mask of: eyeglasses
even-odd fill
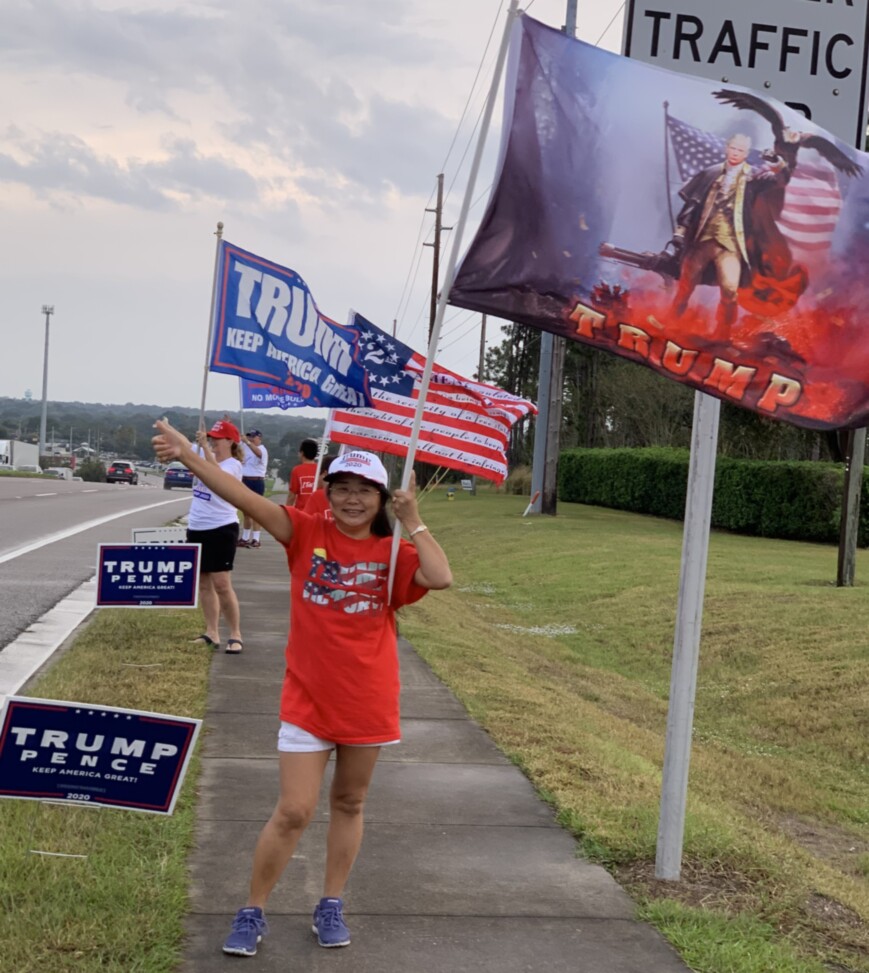
[[[371,499],[379,495],[379,490],[375,485],[364,484],[354,487],[344,483],[338,483],[330,485],[329,494],[339,499],[345,499],[351,496],[358,496],[364,499]]]

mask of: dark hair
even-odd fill
[[[309,461],[314,460],[317,456],[319,446],[317,441],[313,439],[307,438],[300,442],[299,451],[305,459]]]
[[[379,537],[388,537],[392,535],[393,531],[393,522],[386,508],[390,497],[389,491],[380,485],[381,505],[372,522],[371,527],[372,534]]]

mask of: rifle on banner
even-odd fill
[[[657,253],[649,251],[639,252],[617,247],[609,243],[602,243],[599,247],[599,256],[633,267],[658,273],[667,283],[679,278],[679,270],[680,256],[678,252],[666,250]]]

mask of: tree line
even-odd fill
[[[126,403],[122,405],[74,402],[49,402],[47,408],[46,438],[48,447],[53,443],[68,444],[71,436],[74,447],[86,444],[100,453],[131,459],[149,460],[154,458],[151,442],[154,420],[164,417],[192,440],[199,425],[199,410],[194,408]],[[297,463],[298,444],[303,438],[322,436],[325,420],[282,412],[259,412],[246,410],[244,414],[245,429],[260,428],[271,458],[281,468],[287,469]],[[41,401],[0,397],[0,439],[16,439],[38,443],[41,418]],[[206,410],[205,418],[207,428],[227,414],[223,411]],[[229,416],[238,425],[241,420],[236,411]]]

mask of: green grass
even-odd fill
[[[705,973],[821,973],[826,967],[869,972],[867,861],[869,854],[869,769],[866,737],[869,666],[865,628],[869,598],[869,553],[859,551],[855,588],[835,589],[836,548],[715,533],[711,538],[697,691],[682,880],[676,884],[654,880],[654,860],[681,549],[681,524],[597,508],[560,503],[557,518],[521,518],[528,499],[481,491],[477,497],[436,493],[424,501],[423,516],[450,555],[456,585],[403,612],[402,631],[557,811],[586,854],[606,864],[635,897],[642,915],[655,923],[696,970]]]
[[[90,973],[95,970],[123,973],[167,973],[176,968],[187,901],[186,858],[192,842],[198,756],[193,759],[175,813],[170,817],[110,809],[58,807],[37,802],[8,800],[0,802],[0,966],[7,973]],[[202,629],[198,612],[100,610],[74,644],[26,694],[39,697],[106,704],[194,717],[204,714],[209,652],[187,642]],[[31,853],[35,850],[88,855],[84,859],[48,857]]]

